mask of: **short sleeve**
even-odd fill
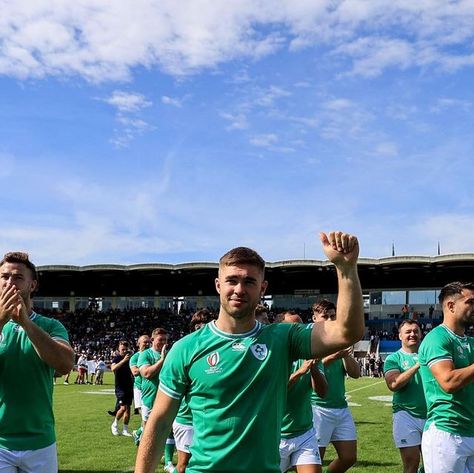
[[[400,371],[400,367],[398,361],[398,359],[393,355],[389,355],[386,359],[384,363],[384,367],[383,369],[384,373],[386,373],[393,370]]]
[[[451,351],[452,345],[449,338],[443,334],[437,333],[436,341],[433,343],[431,339],[426,338],[420,348],[419,360],[421,364],[430,367],[439,361],[447,360],[452,361],[453,357]],[[434,334],[436,332],[430,332]]]
[[[136,365],[139,369],[140,368],[145,365],[149,365],[151,364],[148,355],[148,350],[144,350],[146,351],[140,352]]]
[[[188,372],[189,365],[186,354],[186,346],[182,343],[178,342],[173,345],[165,360],[159,376],[159,389],[169,396],[175,399],[181,399],[188,390],[190,383]]]
[[[51,337],[55,340],[59,340],[66,341],[69,345],[69,339],[68,334],[66,329],[62,323],[55,319],[50,319],[50,324],[48,332]]]
[[[288,324],[290,327],[289,331],[289,335],[290,358],[294,360],[301,359],[312,359],[311,346],[311,338],[312,330],[308,330],[307,326],[303,324]]]

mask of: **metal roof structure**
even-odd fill
[[[218,263],[208,262],[192,262],[177,264],[152,263],[128,265],[105,264],[84,266],[58,265],[38,266],[39,280],[39,289],[37,293],[38,297],[63,296],[109,297],[114,296],[180,296],[215,295],[214,279],[217,275]],[[359,274],[364,291],[438,288],[453,280],[474,280],[474,253],[428,256],[396,256],[377,259],[367,258],[359,258]],[[266,262],[266,278],[269,282],[268,294],[290,294],[303,290],[333,293],[337,291],[337,282],[335,268],[329,261],[303,259],[272,262]]]

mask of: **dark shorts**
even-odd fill
[[[132,391],[126,390],[128,391],[118,390],[116,388],[115,393],[116,397],[119,405],[131,406],[133,401],[133,389]]]

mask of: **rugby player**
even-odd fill
[[[429,332],[421,343],[419,353],[420,370],[428,409],[426,422],[422,440],[422,453],[426,473],[474,473],[474,338],[465,335],[466,329],[474,323],[474,283],[453,282],[444,286],[440,292],[439,299],[443,313],[443,323]]]
[[[253,250],[241,247],[231,250],[220,259],[218,276],[215,281],[216,289],[220,296],[220,307],[218,319],[177,342],[168,355],[161,372],[159,390],[138,450],[135,473],[153,473],[158,463],[162,447],[180,405],[182,397],[186,395],[192,412],[194,428],[192,455],[187,471],[191,473],[203,472],[236,473],[280,473],[279,448],[281,421],[286,404],[287,386],[293,360],[319,358],[352,345],[363,336],[364,324],[362,296],[357,270],[358,242],[356,237],[342,232],[319,235],[326,255],[335,266],[339,285],[337,319],[315,323],[312,331],[299,324],[274,324],[264,326],[255,320],[255,309],[265,292],[267,285],[264,276],[264,260]]]
[[[418,361],[418,351],[421,340],[421,328],[415,320],[406,319],[401,322],[398,331],[402,346],[398,351],[387,356],[384,365],[385,380],[389,389],[394,392],[393,399],[393,436],[396,447],[399,449],[403,465],[403,473],[417,473],[420,461],[421,440],[426,419],[426,405],[421,376],[419,371],[420,365]]]

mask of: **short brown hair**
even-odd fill
[[[312,309],[313,313],[316,313],[323,314],[330,310],[336,310],[336,305],[332,302],[326,299],[323,299],[317,303],[313,304]]]
[[[255,310],[255,315],[257,316],[265,313],[266,314],[268,315],[269,311],[267,307],[262,304],[258,304]]]
[[[190,331],[195,331],[195,329],[196,325],[201,324],[206,324],[216,318],[214,314],[208,309],[204,308],[205,309],[201,309],[194,313],[192,317],[189,325]]]
[[[37,281],[38,279],[36,268],[34,264],[30,261],[28,253],[24,252],[7,252],[4,256],[0,263],[0,267],[7,263],[14,263],[23,264],[30,270],[33,280]]]
[[[152,332],[152,337],[154,337],[158,335],[168,335],[168,332],[163,328],[155,328]]]
[[[265,262],[261,256],[257,252],[252,249],[245,247],[238,247],[230,250],[221,257],[219,261],[219,267],[228,266],[232,266],[241,264],[245,264],[255,266],[264,272],[265,268]]]
[[[449,297],[456,295],[460,295],[463,289],[467,289],[473,291],[474,291],[474,282],[462,282],[456,281],[447,284],[442,288],[439,294],[438,298],[441,305],[443,305],[443,302]]]

